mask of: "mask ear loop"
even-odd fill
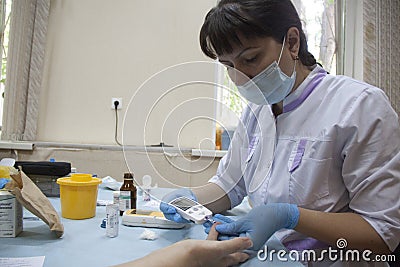
[[[279,57],[278,61],[277,65],[278,63],[278,67],[279,65],[283,51],[285,43],[286,35],[284,37],[282,46]],[[294,61],[294,66],[292,76],[295,71],[296,63],[298,59],[299,61],[299,57],[297,55],[295,59],[294,58],[295,63]]]
[[[296,64],[299,59],[297,55],[296,58],[294,60],[294,66],[292,76],[293,76],[294,71],[295,73]]]
[[[282,47],[280,53],[278,61],[278,65],[279,65],[283,51],[285,44],[285,40],[286,36],[285,34],[283,41]]]

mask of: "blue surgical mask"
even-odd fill
[[[238,90],[244,98],[253,103],[260,105],[270,105],[278,103],[288,96],[292,89],[294,85],[296,78],[296,73],[295,69],[296,63],[296,59],[295,62],[293,72],[290,78],[280,69],[279,64],[282,54],[285,42],[285,37],[283,43],[278,62],[275,61],[264,70],[257,75],[253,78],[242,85],[237,86]]]

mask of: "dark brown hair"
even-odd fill
[[[300,36],[300,42],[299,57],[303,65],[310,66],[316,64],[315,58],[308,50],[306,38],[297,11],[290,0],[221,0],[218,5],[209,11],[206,17],[200,32],[200,43],[202,51],[211,58],[215,59],[220,55],[227,53],[231,53],[233,49],[233,45],[241,45],[240,39],[238,33],[242,34],[245,38],[250,39],[258,37],[272,37],[278,42],[283,43],[283,40],[289,28],[295,27],[299,30]]]

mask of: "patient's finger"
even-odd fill
[[[220,251],[221,255],[228,255],[237,252],[242,251],[251,247],[252,247],[253,244],[250,238],[246,237],[241,237],[237,238],[234,238],[230,240],[224,241],[219,242],[217,250]]]
[[[225,235],[219,234],[218,237],[218,241],[225,241],[233,239],[238,237],[240,236],[234,235]]]
[[[217,240],[218,238],[218,234],[220,234],[216,231],[215,227],[220,223],[216,222],[218,223],[214,223],[211,227],[207,237],[207,240]]]

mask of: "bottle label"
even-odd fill
[[[120,192],[119,207],[120,211],[125,211],[131,209],[131,191],[122,191]]]
[[[114,191],[113,194],[113,204],[115,204],[119,206],[119,204],[120,192],[118,191]]]

